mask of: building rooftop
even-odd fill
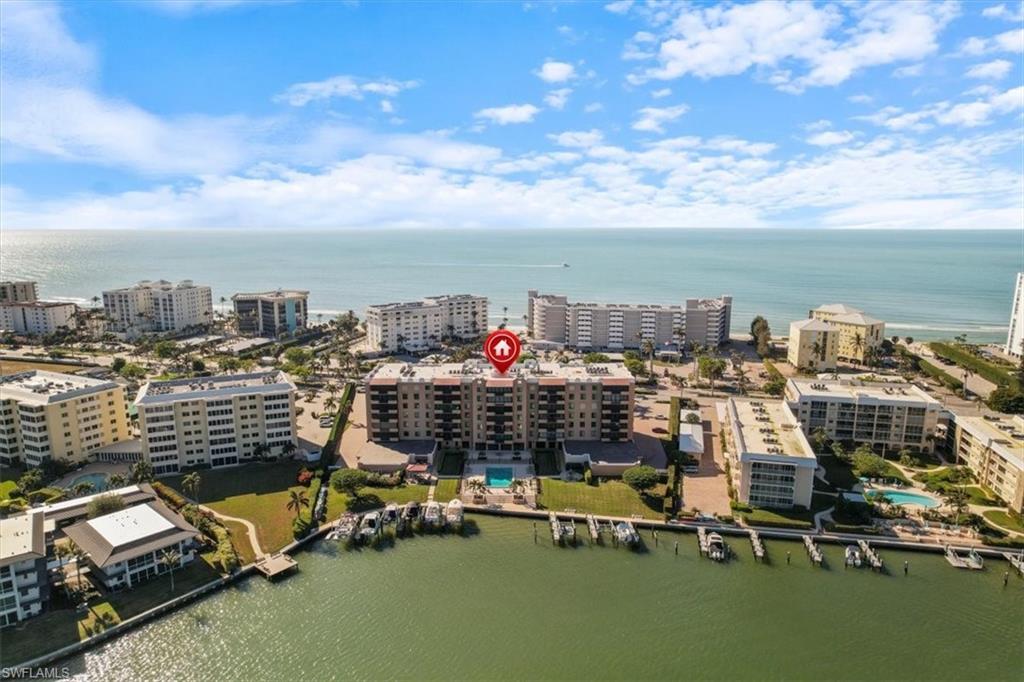
[[[44,519],[43,513],[39,510],[32,510],[26,513],[0,519],[0,567],[20,562],[29,559],[41,558],[45,556],[45,537],[43,525]]]
[[[1024,470],[1024,416],[1020,415],[1008,416],[964,416],[956,415],[956,423],[968,431],[975,437],[987,443],[1005,459],[1018,469]]]
[[[64,533],[88,554],[94,563],[102,568],[164,548],[195,536],[199,532],[160,501],[154,500],[93,519],[80,521],[66,528]]]
[[[122,388],[119,384],[112,381],[97,379],[90,377],[39,370],[31,370],[24,372],[0,377],[0,398],[16,400],[21,403],[41,405],[56,403],[91,393]]]
[[[700,418],[700,412],[696,410],[685,410],[680,410],[679,419],[679,430],[678,447],[681,452],[683,452],[700,456],[704,453],[704,427],[702,422],[698,423],[690,423],[686,420],[687,416],[693,414]]]
[[[877,402],[882,403],[908,403],[918,406],[932,407],[939,410],[941,403],[926,392],[914,385],[901,382],[834,380],[803,378],[792,378],[787,381],[785,392],[787,400],[794,402],[805,400],[847,400],[863,403]]]
[[[840,315],[858,313],[863,313],[862,310],[840,303],[834,304],[826,304],[815,308],[813,312],[818,312],[835,314]]]
[[[284,372],[279,369],[256,373],[223,375],[218,376],[149,382],[141,388],[135,401],[135,405],[148,405],[156,403],[203,399],[211,397],[239,394],[274,393],[286,390],[294,390],[295,386]]]
[[[878,319],[866,315],[860,312],[853,312],[855,313],[841,314],[837,315],[830,320],[834,322],[861,325],[874,325],[881,324],[884,322]]]
[[[257,298],[262,299],[277,299],[300,298],[308,297],[310,291],[304,290],[277,289],[272,291],[249,293],[237,293],[232,296],[232,300]]]
[[[151,289],[164,290],[197,288],[205,285],[197,285],[191,280],[183,280],[175,284],[169,281],[160,279],[155,281],[143,280],[129,287],[124,287],[117,289],[106,290],[105,293],[123,292],[142,289]]]
[[[802,320],[796,321],[791,324],[791,328],[795,328],[802,331],[823,332],[833,331],[834,328],[827,322],[813,318],[808,318]]]
[[[371,376],[369,381],[370,385],[404,382],[426,382],[446,379],[458,382],[479,379],[512,381],[516,379],[537,380],[543,383],[547,380],[584,381],[631,384],[635,380],[624,365],[615,363],[601,364],[576,364],[542,363],[532,360],[514,365],[506,375],[501,375],[486,361],[471,360],[461,364],[457,363],[429,364],[391,363],[380,365]]]
[[[410,457],[431,455],[436,449],[437,445],[435,440],[403,440],[395,442],[386,442],[368,441],[360,447],[356,454],[357,462],[362,465],[373,466],[397,466],[409,463]]]
[[[115,495],[121,498],[127,506],[143,501],[156,499],[156,493],[149,484],[142,483],[123,487],[46,505],[39,508],[45,515],[46,521],[61,521],[85,515],[88,504],[94,499],[103,495]]]
[[[432,307],[452,302],[473,301],[486,301],[486,297],[469,294],[447,294],[445,295],[429,296],[417,301],[395,302],[371,305],[367,306],[367,310],[383,312],[399,310],[413,310],[428,307]]]
[[[38,300],[34,301],[6,301],[1,304],[10,307],[35,308],[49,308],[58,307],[75,306],[74,302],[64,301],[43,301]]]
[[[761,401],[730,398],[727,405],[727,411],[730,420],[736,447],[739,454],[756,454],[777,455],[815,459],[813,450],[792,413],[784,402],[779,400],[767,400]]]

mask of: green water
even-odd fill
[[[767,541],[770,565],[754,563],[746,539],[729,539],[739,559],[723,566],[698,558],[695,534],[662,534],[658,549],[645,531],[646,553],[604,547],[554,548],[539,523],[540,541],[535,545],[530,521],[472,516],[477,532],[467,537],[419,536],[383,550],[345,551],[326,543],[299,557],[300,573],[272,585],[257,577],[69,661],[73,672],[84,677],[107,680],[462,679],[893,679],[1021,679],[1023,667],[1024,580],[1012,576],[1006,588],[1001,581],[1007,564],[993,560],[985,572],[957,571],[936,555],[882,551],[894,575],[842,568],[842,548],[826,547],[830,569],[811,568],[797,543]],[[899,567],[910,560],[909,578]]]

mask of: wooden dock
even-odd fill
[[[1007,560],[1021,575],[1024,575],[1024,552],[1022,552],[1015,554],[1007,552],[1002,553],[1003,558]]]
[[[703,527],[699,527],[697,531],[699,551],[702,556],[706,556],[709,550],[709,546],[707,534],[707,530]]]
[[[549,518],[549,523],[550,525],[553,543],[558,544],[561,540],[561,525],[555,513],[550,511]]]
[[[280,553],[270,555],[266,555],[255,564],[255,568],[268,579],[271,580],[290,571],[298,566],[297,562],[289,555]]]
[[[813,563],[820,566],[823,561],[823,555],[820,549],[814,541],[809,535],[802,535],[802,539],[809,557]]]
[[[976,570],[982,570],[984,567],[984,560],[973,548],[965,549],[958,549],[947,545],[945,548],[945,556],[948,562],[955,567],[963,569]],[[961,556],[961,552],[966,552],[965,556]]]
[[[756,560],[761,561],[765,560],[766,552],[764,546],[757,531],[752,529],[748,531],[754,556]]]
[[[873,570],[881,571],[883,567],[883,561],[879,555],[870,545],[868,541],[862,539],[857,541],[860,549],[865,559]]]
[[[592,542],[598,542],[600,539],[600,527],[595,516],[589,513],[586,517],[586,521],[590,537]]]

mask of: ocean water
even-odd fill
[[[689,297],[734,296],[733,331],[746,331],[754,314],[765,315],[777,336],[786,335],[790,323],[821,303],[846,302],[886,321],[889,333],[937,339],[965,333],[975,341],[1005,341],[1015,273],[1024,269],[1024,233],[1013,231],[926,231],[692,230],[520,230],[354,230],[331,232],[270,232],[214,231],[161,232],[81,231],[0,233],[0,277],[37,279],[44,297],[85,302],[104,290],[146,279],[191,280],[213,286],[215,302],[236,292],[289,287],[310,290],[310,310],[326,315],[351,309],[360,314],[368,304],[410,299],[438,293],[471,293],[489,296],[494,323],[507,314],[512,324],[522,324],[528,289],[567,294],[571,300],[679,304]]]

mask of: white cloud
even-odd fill
[[[847,96],[847,100],[852,103],[859,104],[865,104],[870,103],[874,100],[870,95],[864,94],[856,94],[848,97]]]
[[[919,63],[901,67],[894,70],[892,75],[897,78],[906,78],[919,76],[923,73],[924,63]]]
[[[903,131],[907,130],[921,132],[929,129],[935,125],[949,125],[970,128],[989,124],[995,116],[1010,113],[1024,108],[1024,85],[1000,93],[993,90],[977,91],[983,98],[968,102],[953,103],[948,101],[943,101],[930,104],[916,111],[906,112],[897,107],[885,107],[874,114],[856,117],[896,131]]]
[[[616,0],[607,4],[604,7],[607,11],[618,14],[624,14],[628,12],[634,4],[634,0]]]
[[[486,108],[478,111],[473,115],[477,118],[486,119],[499,125],[518,124],[532,122],[536,114],[540,112],[539,108],[531,104],[520,104],[518,105],[510,105],[499,107]]]
[[[1000,19],[1015,22],[1020,22],[1024,21],[1024,9],[1018,0],[1016,1],[1017,9],[1016,11],[1011,10],[1004,4],[986,7],[982,12],[982,16],[987,18]]]
[[[567,131],[557,134],[549,134],[548,138],[560,146],[566,147],[583,148],[593,147],[598,144],[603,140],[603,133],[595,128],[588,131]]]
[[[823,131],[807,138],[806,143],[817,146],[831,146],[845,144],[853,140],[855,136],[851,131]]]
[[[684,104],[675,106],[662,108],[652,107],[646,107],[642,108],[637,112],[638,118],[632,125],[633,129],[638,131],[664,133],[664,124],[676,120],[688,111],[689,107]]]
[[[989,80],[999,80],[1004,78],[1009,73],[1013,65],[1009,60],[998,59],[993,61],[973,66],[967,71],[965,75],[970,78]]]
[[[572,92],[572,88],[561,88],[548,92],[543,101],[550,107],[557,110],[562,110],[566,106],[569,97]]]
[[[394,108],[393,103],[389,100],[383,99],[380,103],[380,108],[382,113],[394,113]]]
[[[655,90],[650,93],[652,98],[657,99],[661,99],[668,96],[672,95],[672,90],[669,88],[660,88],[662,89]]]
[[[419,82],[414,80],[402,81],[391,79],[367,80],[348,75],[339,75],[322,80],[293,84],[282,93],[274,97],[275,101],[284,102],[293,106],[303,106],[311,102],[330,99],[338,97],[361,100],[367,93],[392,98],[404,91],[418,86]]]
[[[1024,29],[1013,29],[988,38],[980,37],[970,37],[962,42],[958,52],[963,55],[976,56],[997,52],[1024,53]]]
[[[562,83],[571,80],[576,76],[575,71],[575,67],[570,63],[548,60],[535,73],[539,78],[548,83]]]
[[[592,102],[584,106],[584,113],[593,113],[598,112],[603,110],[604,108],[603,104],[596,102]]]
[[[147,7],[153,8],[168,14],[182,16],[202,12],[218,11],[245,5],[244,0],[149,0],[141,4]]]

